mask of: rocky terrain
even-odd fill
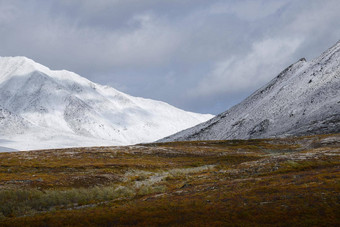
[[[173,141],[202,140],[244,139],[281,137],[335,133],[340,133],[340,41],[317,58],[311,61],[301,59],[287,68],[266,85],[255,92],[243,101],[237,105],[206,122],[163,139],[159,142]]]

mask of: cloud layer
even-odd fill
[[[12,1],[0,0],[0,56],[25,55],[53,69],[67,69],[78,73],[96,82],[113,86],[130,94],[162,100],[184,109],[198,112],[219,113],[233,105],[273,78],[284,68],[302,57],[313,58],[340,39],[340,6],[338,0],[229,0],[225,1],[185,0],[160,1],[154,0],[62,0],[58,1],[48,0]]]

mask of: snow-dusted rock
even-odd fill
[[[107,86],[96,84],[74,73],[67,71],[54,71],[25,57],[0,57],[0,146],[13,149],[20,150],[87,146],[123,145],[154,141],[207,120],[214,116],[192,113],[181,110],[163,102],[135,97],[125,94]]]
[[[174,141],[197,140],[249,139],[257,138],[280,137],[332,133],[340,133],[340,41],[319,57],[309,62],[303,59],[288,67],[269,83],[235,106],[206,122],[163,139],[158,142]]]

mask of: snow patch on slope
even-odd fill
[[[190,140],[211,140],[234,139],[243,139],[277,137],[332,133],[340,133],[340,41],[319,57],[309,62],[303,59],[288,67],[270,82],[237,105],[206,122],[163,139],[159,142]]]
[[[54,71],[25,57],[0,57],[0,146],[21,150],[86,146],[125,145],[146,142],[150,142],[205,121],[214,116],[206,114],[198,114],[184,111],[163,102],[135,97],[120,92],[113,88],[94,83],[72,72],[64,70]]]

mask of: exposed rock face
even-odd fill
[[[332,133],[340,133],[340,40],[338,43],[325,52],[319,57],[309,62],[303,58],[283,71],[276,77],[266,85],[258,90],[239,104],[233,107],[225,112],[206,122],[163,139],[159,142],[172,141],[195,140],[249,139],[256,138],[278,137]]]

